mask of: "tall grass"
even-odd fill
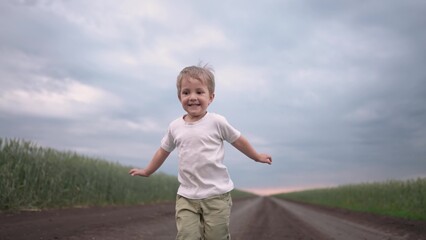
[[[48,148],[42,148],[30,142],[21,140],[10,140],[0,138],[0,210],[10,210],[28,208],[50,208],[95,205],[135,204],[171,200],[175,199],[178,183],[176,177],[160,174],[155,174],[149,178],[133,177],[128,175],[129,167],[76,154],[72,152],[63,152]]]
[[[241,198],[247,198],[254,197],[257,195],[246,191],[244,191],[237,189],[235,189],[231,191],[232,198],[236,199]]]
[[[375,183],[368,183],[352,185],[347,185],[334,188],[318,189],[275,195],[278,197],[299,201],[323,205],[327,206],[343,208],[357,211],[368,212],[404,218],[420,220],[426,220],[426,178],[420,178],[404,181],[398,181],[394,180],[390,181]]]

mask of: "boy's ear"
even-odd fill
[[[215,94],[213,93],[211,94],[210,95],[210,103],[214,100]]]

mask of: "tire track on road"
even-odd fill
[[[268,197],[257,197],[259,198],[249,199],[236,206],[235,209],[231,215],[231,229],[232,239],[241,240],[257,240],[266,239],[268,240],[281,239],[316,240],[329,239],[320,232],[305,223],[284,208],[277,204]]]
[[[274,198],[270,199],[280,207],[285,209],[311,227],[316,229],[326,235],[328,239],[334,239],[357,240],[361,239],[376,240],[402,240],[407,239],[406,236],[396,236],[392,234],[381,231],[370,226],[364,225],[317,211],[308,208],[299,204],[290,202]]]

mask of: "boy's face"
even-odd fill
[[[209,105],[214,99],[214,93],[210,93],[206,84],[201,81],[197,79],[186,77],[181,82],[181,89],[179,95],[179,99],[185,111],[188,113],[185,118],[186,121],[194,122],[202,118],[205,114]]]

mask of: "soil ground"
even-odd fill
[[[313,239],[317,240],[326,239],[388,239],[426,240],[426,222],[420,221],[413,221],[350,211],[289,202],[268,197],[256,197],[246,199],[234,200],[231,218],[231,229],[232,239],[257,240],[265,239],[269,240],[278,239]],[[43,239],[87,240],[144,239],[153,240],[174,239],[176,234],[174,215],[174,203],[162,203],[128,207],[107,207],[79,208],[30,212],[26,211],[15,213],[0,213],[0,240]]]

